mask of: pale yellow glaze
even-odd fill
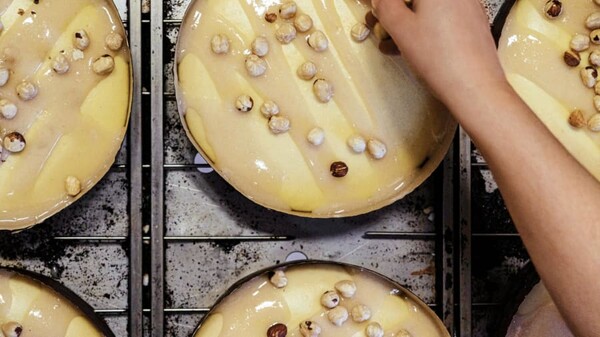
[[[594,133],[586,128],[576,130],[567,123],[571,110],[580,109],[587,120],[597,112],[593,104],[594,90],[586,88],[580,80],[579,70],[589,65],[588,56],[592,50],[600,47],[594,45],[588,50],[581,53],[582,64],[574,68],[568,67],[563,60],[563,53],[568,50],[571,37],[576,33],[589,35],[589,31],[585,26],[585,20],[588,15],[600,9],[592,0],[563,1],[564,10],[560,17],[552,21],[545,17],[542,10],[547,0],[517,0],[506,21],[499,44],[499,53],[501,61],[510,83],[541,120],[574,157],[593,175],[600,181],[600,133]]]
[[[305,265],[288,267],[285,271],[289,284],[284,288],[276,288],[268,280],[267,275],[262,275],[247,282],[227,296],[223,301],[218,304],[196,332],[194,337],[236,337],[241,335],[256,336],[265,336],[269,327],[277,323],[285,324],[288,330],[287,337],[302,337],[299,331],[299,324],[304,321],[311,320],[317,323],[323,329],[319,337],[366,337],[365,328],[370,322],[378,322],[383,327],[386,337],[395,337],[400,330],[406,330],[414,337],[448,337],[449,335],[435,314],[423,303],[411,294],[370,273],[328,265]],[[373,313],[371,319],[362,323],[356,323],[350,318],[339,327],[329,322],[326,315],[328,310],[320,304],[320,295],[329,290],[334,290],[335,283],[344,280],[353,280],[357,288],[356,294],[351,299],[341,298],[340,304],[350,310],[355,304],[363,304],[369,307]]]
[[[178,100],[184,126],[193,142],[220,174],[242,193],[259,204],[281,211],[311,217],[349,216],[370,211],[388,204],[410,192],[432,172],[444,156],[456,126],[446,111],[411,73],[402,58],[383,55],[378,49],[375,36],[362,43],[351,40],[350,29],[358,22],[363,22],[369,7],[364,1],[350,0],[297,1],[299,11],[310,15],[314,22],[314,28],[325,32],[330,42],[328,50],[319,54],[306,44],[307,34],[300,33],[290,45],[283,45],[274,38],[274,31],[283,21],[270,24],[263,18],[267,9],[277,9],[279,0],[197,0],[192,3],[183,23],[177,51]],[[301,80],[296,74],[297,67],[309,60],[317,64],[319,71],[317,78],[323,78],[332,83],[335,89],[334,99],[326,104],[318,102],[312,90],[312,81]],[[265,57],[268,67],[266,74],[256,78],[249,77],[243,63],[250,45],[257,36],[265,36],[270,44],[269,54]],[[375,160],[368,154],[354,154],[345,142],[352,134],[361,134],[367,139],[378,139],[387,145],[388,153],[383,160]],[[291,120],[291,131],[277,136],[271,133],[259,109],[265,100],[273,100],[279,105],[282,115]],[[211,52],[210,41],[215,34],[226,34],[231,41],[231,51],[226,55],[218,55]],[[234,102],[241,94],[248,94],[254,99],[255,107],[250,113],[242,114],[235,109]],[[325,142],[318,148],[307,141],[307,133],[316,126],[325,130]],[[333,178],[330,172],[330,164],[341,160],[349,166],[349,174],[343,178]]]
[[[22,133],[27,143],[25,150],[20,153],[9,154],[0,165],[0,229],[21,229],[40,222],[70,204],[94,186],[110,167],[122,142],[128,121],[130,98],[130,57],[126,42],[117,53],[105,47],[105,36],[114,31],[125,37],[123,26],[113,3],[108,0],[84,0],[78,1],[44,0],[35,5],[31,0],[0,1],[0,15],[4,28],[0,35],[0,63],[11,70],[10,80],[0,91],[0,96],[14,102],[19,110],[16,118],[9,120],[0,117],[0,136],[15,131]],[[116,64],[114,71],[108,76],[96,75],[90,67],[94,60],[104,54],[113,55]],[[89,34],[90,44],[81,60],[73,60],[73,34],[82,28]],[[17,97],[15,88],[23,79],[37,84],[40,93],[32,101],[22,101]],[[65,74],[58,74],[51,69],[51,60],[63,50],[70,62],[70,70]],[[81,180],[82,192],[75,197],[67,196],[64,182],[69,175]]]
[[[90,337],[100,337],[104,336],[85,316],[82,312],[67,299],[43,283],[23,275],[13,272],[2,270],[0,274],[0,325],[12,321],[21,324],[23,328],[22,337],[50,336],[61,337],[79,337],[83,336]]]

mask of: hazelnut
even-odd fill
[[[73,42],[74,47],[82,51],[88,48],[90,41],[87,33],[85,30],[81,29],[82,30],[79,30],[74,33]]]
[[[281,323],[277,323],[273,325],[267,330],[267,337],[286,337],[287,333],[287,326]]]
[[[324,142],[325,138],[325,133],[323,129],[319,127],[316,127],[309,131],[307,138],[308,142],[312,144],[312,145],[319,146]]]
[[[216,54],[226,54],[229,52],[230,46],[230,42],[228,37],[222,34],[217,34],[212,37],[211,42],[211,47],[212,51]]]
[[[16,115],[18,111],[18,110],[17,106],[8,100],[6,99],[1,99],[0,102],[0,111],[2,115],[5,119],[13,119]]]
[[[254,105],[254,102],[252,98],[248,95],[242,95],[238,97],[237,98],[235,104],[236,109],[241,112],[248,112],[252,110]]]
[[[575,67],[579,65],[581,60],[578,52],[570,50],[566,51],[563,56],[564,61],[567,65],[571,67]]]
[[[387,31],[385,30],[381,24],[381,23],[378,22],[374,25],[373,32],[377,39],[382,40],[390,39],[391,38]]]
[[[381,53],[385,55],[399,55],[400,51],[398,47],[393,39],[386,39],[388,40],[383,40],[379,43],[378,47]]]
[[[345,307],[340,305],[332,309],[327,312],[327,317],[329,321],[333,324],[337,326],[341,326],[348,319],[349,315],[348,311]]]
[[[84,52],[78,49],[74,49],[72,52],[72,57],[73,61],[78,61],[83,59],[84,57]]]
[[[298,14],[294,20],[294,25],[298,32],[304,33],[310,30],[313,26],[313,21],[309,15],[305,14],[300,14],[299,16]]]
[[[365,22],[367,27],[371,30],[373,30],[375,26],[379,21],[375,16],[373,12],[374,11],[368,11],[365,16]]]
[[[10,77],[10,70],[4,67],[0,67],[0,87],[3,87],[8,81]]]
[[[296,29],[293,24],[289,23],[285,22],[287,23],[282,23],[279,27],[275,32],[275,35],[278,41],[279,41],[283,44],[288,44],[292,42],[296,37],[297,34]]]
[[[562,5],[561,1],[557,0],[550,0],[548,1],[547,1],[544,7],[544,12],[547,18],[553,19],[559,16],[562,12]]]
[[[312,62],[308,61],[304,63],[298,68],[297,73],[300,78],[304,80],[312,80],[316,75],[318,71],[317,65]]]
[[[384,336],[384,332],[383,328],[379,323],[375,322],[370,322],[365,329],[365,333],[367,337],[382,337]]]
[[[334,94],[334,89],[332,85],[327,81],[323,79],[317,79],[313,84],[313,91],[318,100],[323,103],[327,103],[333,98]]]
[[[593,99],[594,106],[599,113],[600,111],[600,95],[595,95]]]
[[[265,60],[256,55],[252,54],[246,58],[245,62],[245,66],[247,71],[249,75],[253,77],[257,77],[262,75],[266,73],[267,68],[267,64]]]
[[[297,6],[295,2],[293,1],[289,1],[284,3],[280,6],[279,13],[282,19],[289,19],[295,17],[297,12]]]
[[[589,63],[595,66],[600,66],[600,50],[596,49],[590,53],[588,61],[589,61]]]
[[[588,29],[592,30],[599,29],[600,27],[600,12],[595,12],[591,14],[586,18],[585,25]]]
[[[68,195],[72,197],[77,196],[81,191],[81,183],[79,179],[73,176],[68,176],[65,181],[65,189]]]
[[[569,124],[574,127],[577,128],[581,128],[585,126],[586,125],[586,121],[581,110],[577,109],[573,111],[572,111],[568,119]]]
[[[277,14],[273,12],[269,12],[265,13],[265,20],[270,23],[274,23],[277,19]]]
[[[121,49],[124,40],[120,33],[112,32],[106,36],[105,39],[105,44],[107,48],[113,51],[117,51]]]
[[[595,29],[597,30],[593,30],[590,34],[590,39],[592,43],[596,44],[600,44],[600,29]]]
[[[96,74],[101,75],[106,75],[110,74],[114,70],[115,64],[114,60],[112,56],[107,54],[104,54],[95,60],[92,65],[92,69]]]
[[[351,32],[351,36],[353,40],[357,42],[361,42],[367,39],[371,32],[371,31],[367,25],[363,23],[357,23],[352,27]]]
[[[22,101],[28,101],[33,99],[37,96],[38,92],[38,87],[34,83],[26,81],[22,81],[16,88],[17,94]]]
[[[335,162],[330,165],[330,171],[333,177],[340,178],[345,177],[348,173],[349,169],[347,165],[343,162],[339,161]]]
[[[590,37],[587,35],[579,34],[575,34],[572,38],[570,42],[570,48],[575,51],[580,52],[585,50],[589,48],[590,44]]]
[[[286,286],[287,286],[288,281],[286,276],[283,270],[277,269],[279,270],[275,270],[269,278],[270,283],[274,285],[277,288],[282,288]]]
[[[5,337],[20,337],[23,331],[23,327],[18,323],[13,321],[9,321],[9,322],[4,323],[1,328],[2,332],[3,333]]]
[[[323,306],[330,309],[334,308],[339,304],[340,300],[339,296],[335,291],[331,290],[330,291],[326,291],[321,297],[320,301]]]
[[[395,337],[412,337],[412,335],[406,330],[402,329],[398,331],[397,331],[395,335]]]
[[[358,153],[362,153],[366,150],[367,144],[366,140],[361,136],[359,135],[353,135],[347,139],[347,145],[351,148],[353,152]]]
[[[70,67],[69,62],[67,58],[64,54],[60,53],[53,59],[52,64],[52,69],[58,74],[62,74],[67,73]]]
[[[277,115],[280,111],[279,107],[274,101],[268,100],[263,103],[263,104],[260,109],[261,112],[265,118],[270,118],[273,116]]]
[[[600,132],[600,113],[596,113],[595,115],[591,117],[588,121],[588,127],[590,131],[595,132]]]
[[[325,34],[321,31],[320,30],[316,30],[309,36],[307,41],[310,47],[314,49],[315,51],[320,52],[327,50],[329,43],[328,39]]]
[[[597,82],[594,86],[594,91],[596,94],[600,95],[600,82]]]
[[[372,156],[372,157],[376,159],[380,159],[384,158],[387,152],[387,148],[384,143],[378,140],[373,139],[368,141],[367,146],[368,151]]]
[[[26,143],[25,139],[22,134],[21,134],[17,132],[11,132],[5,136],[3,140],[3,144],[4,148],[13,153],[17,153],[21,152],[25,149]]]
[[[588,66],[585,68],[581,69],[580,74],[580,76],[584,85],[589,88],[593,88],[595,86],[597,77],[598,77],[598,73],[596,69],[592,66]]]
[[[356,289],[356,285],[353,281],[349,280],[344,280],[337,282],[334,286],[337,291],[345,298],[352,298],[356,292],[357,288]]]
[[[291,126],[290,127],[290,122],[288,118],[278,116],[274,116],[269,119],[269,120],[268,124],[269,128],[273,134],[279,134],[284,133],[290,130]]]
[[[321,332],[321,327],[316,323],[312,321],[308,320],[300,323],[299,328],[300,334],[304,337],[318,337]]]
[[[259,36],[252,42],[251,47],[252,53],[260,57],[263,57],[267,55],[269,51],[269,43],[267,39],[265,37]]]
[[[357,304],[359,305],[356,305],[352,308],[350,313],[354,322],[360,323],[369,320],[371,316],[371,310],[366,306],[362,304]]]

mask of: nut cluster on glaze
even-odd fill
[[[584,22],[584,26],[588,29],[587,33],[578,32],[573,35],[569,43],[568,49],[563,54],[563,59],[566,65],[579,70],[579,76],[583,85],[589,89],[593,89],[594,93],[592,99],[596,111],[587,119],[584,112],[579,109],[574,109],[567,118],[568,123],[574,128],[581,129],[587,126],[587,129],[592,132],[600,132],[600,82],[598,79],[598,67],[600,67],[600,48],[596,47],[600,44],[600,11],[589,14]],[[548,0],[545,4],[543,10],[545,15],[549,20],[553,20],[559,17],[563,12],[563,3],[559,0]],[[587,60],[582,60],[580,53],[587,52],[588,54]],[[594,0],[597,5],[600,5],[600,1]]]

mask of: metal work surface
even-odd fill
[[[443,164],[430,179],[408,197],[379,211],[349,219],[313,220],[285,215],[260,207],[243,197],[208,167],[198,163],[195,151],[181,127],[174,94],[173,61],[178,29],[189,0],[148,1],[144,0],[118,0],[117,4],[128,28],[135,76],[133,108],[127,144],[120,153],[114,166],[104,179],[80,201],[43,224],[18,234],[0,233],[0,264],[18,266],[50,276],[65,284],[93,306],[108,322],[117,336],[183,337],[191,335],[197,323],[221,294],[238,279],[257,270],[286,260],[291,253],[301,252],[310,258],[346,262],[370,268],[403,284],[431,306],[455,336],[485,336],[486,325],[501,299],[497,291],[527,258],[485,165],[473,149],[467,136],[461,133]],[[490,15],[494,14],[500,0],[487,2]]]

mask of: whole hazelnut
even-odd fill
[[[382,142],[378,140],[374,139],[370,139],[367,144],[367,148],[369,152],[374,159],[380,159],[384,158],[387,153],[387,149],[386,145]]]
[[[230,43],[229,39],[226,35],[220,34],[216,34],[218,35],[214,35],[211,39],[211,50],[216,54],[227,54],[229,51],[230,47]]]
[[[318,100],[323,103],[327,103],[333,98],[334,94],[334,89],[332,85],[327,81],[323,79],[317,79],[313,84],[313,91]]]
[[[335,162],[330,165],[330,171],[333,177],[339,178],[343,178],[344,177],[348,174],[349,170],[348,166],[343,162],[339,161]]]
[[[357,288],[355,283],[353,281],[349,280],[343,280],[338,282],[334,285],[334,286],[337,291],[345,298],[352,298],[356,292]]]
[[[321,31],[320,30],[316,30],[309,36],[307,41],[309,46],[318,52],[322,52],[328,49],[329,43],[328,39],[325,34]]]
[[[596,111],[600,112],[600,95],[595,95],[593,99],[594,106],[596,110]]]
[[[262,75],[266,73],[267,67],[267,63],[265,60],[254,54],[248,55],[245,61],[245,66],[247,71],[249,75],[253,77],[257,77]]]
[[[353,152],[358,153],[362,153],[366,150],[367,144],[365,138],[359,135],[353,135],[347,139],[347,145],[351,148]]]
[[[296,29],[293,24],[285,22],[280,25],[275,32],[275,35],[278,41],[279,41],[283,44],[288,44],[292,42],[296,37],[297,33]]]
[[[297,12],[297,6],[295,2],[293,1],[287,1],[281,5],[279,11],[281,18],[285,19],[289,19],[295,17]]]
[[[569,45],[571,49],[577,52],[580,52],[585,50],[589,48],[590,44],[590,36],[582,34],[575,34],[571,39]]]
[[[3,140],[3,144],[4,148],[13,153],[17,153],[21,152],[25,149],[26,143],[25,139],[23,135],[17,132],[11,132],[5,136]]]
[[[70,67],[69,61],[66,56],[62,53],[60,53],[53,59],[52,64],[52,70],[58,74],[62,74],[67,73]]]
[[[351,36],[353,40],[357,42],[361,42],[367,39],[371,32],[371,31],[367,25],[363,23],[357,23],[352,27],[351,32]]]
[[[23,331],[23,327],[18,323],[13,321],[9,321],[9,322],[4,323],[1,328],[2,334],[6,337],[20,337]]]
[[[267,330],[267,337],[286,337],[287,333],[287,326],[281,323],[277,323],[273,325]]]
[[[593,132],[600,132],[600,113],[597,113],[591,117],[588,121],[588,129]]]
[[[598,75],[598,73],[596,69],[592,66],[588,66],[580,70],[580,76],[582,81],[585,86],[589,88],[593,88],[595,86]]]
[[[308,134],[307,137],[308,142],[315,146],[319,146],[322,145],[325,139],[325,133],[323,129],[319,127],[314,127],[316,128],[311,129]]]
[[[101,75],[109,75],[114,70],[115,64],[114,60],[112,56],[107,54],[104,54],[95,60],[92,65],[92,69],[96,74]]]
[[[358,304],[352,308],[350,313],[352,317],[353,321],[354,321],[358,323],[366,321],[371,318],[371,311],[367,306],[362,304]]]
[[[273,12],[269,12],[265,13],[265,20],[270,23],[274,23],[277,19],[277,14]]]
[[[312,80],[316,75],[318,71],[318,69],[315,63],[308,61],[306,62],[305,62],[298,68],[297,73],[300,78],[304,80]]]
[[[72,197],[76,196],[81,193],[81,183],[79,179],[73,176],[68,176],[65,181],[65,189],[68,195]]]
[[[375,322],[370,322],[365,329],[365,333],[367,337],[382,337],[384,336],[384,332],[383,328],[379,323]]]
[[[594,29],[590,34],[590,39],[592,43],[596,44],[600,44],[600,29]]]
[[[37,96],[38,92],[38,86],[33,83],[28,81],[24,81],[17,85],[16,89],[18,97],[24,101],[28,101],[33,99]]]
[[[294,21],[294,25],[298,32],[304,33],[310,30],[313,26],[313,21],[311,17],[309,15],[305,14],[300,14],[295,17]]]
[[[254,105],[254,100],[248,95],[241,95],[237,97],[235,104],[236,109],[241,112],[248,112],[252,110]]]
[[[591,30],[598,29],[600,28],[600,12],[594,12],[587,17],[585,23],[586,27]]]
[[[327,312],[327,317],[329,321],[333,324],[337,326],[342,326],[344,322],[348,319],[349,315],[348,311],[345,307],[340,305],[332,309]]]
[[[316,323],[312,321],[308,320],[301,322],[299,326],[299,330],[302,336],[305,337],[318,337],[321,332],[321,327]]]
[[[600,66],[600,51],[599,49],[595,49],[590,53],[588,61],[589,61],[589,63],[595,66]]]
[[[581,60],[578,52],[570,50],[566,51],[563,56],[564,61],[567,65],[571,67],[575,67],[579,65]]]
[[[402,330],[397,331],[395,335],[395,337],[412,337],[411,333],[404,329],[400,329]]]
[[[8,81],[10,77],[10,70],[4,67],[0,67],[0,87],[3,87]]]
[[[577,128],[581,128],[585,126],[587,124],[584,116],[583,115],[582,111],[578,109],[577,109],[573,111],[572,111],[568,119],[569,124],[574,127]]]
[[[260,109],[261,112],[264,117],[268,119],[275,115],[279,114],[280,110],[278,105],[277,105],[274,101],[268,100],[263,103],[263,104]]]
[[[117,51],[121,49],[124,40],[122,35],[118,33],[114,32],[109,33],[105,38],[105,44],[107,48],[113,51]]]
[[[17,106],[8,100],[6,99],[0,99],[0,111],[2,115],[5,119],[12,119],[17,115],[18,111],[18,110]]]
[[[279,269],[277,270],[276,270],[270,274],[269,279],[270,283],[273,285],[277,288],[283,288],[287,286],[288,280],[286,276],[284,271],[280,269]]]
[[[330,290],[331,291],[326,291],[321,297],[320,301],[323,306],[330,309],[334,308],[340,303],[340,299],[338,294],[334,291]]]
[[[252,42],[251,47],[252,53],[260,57],[263,57],[267,55],[269,51],[269,44],[268,40],[264,37],[263,36],[259,36]]]
[[[269,128],[273,134],[279,134],[284,133],[290,130],[291,126],[289,119],[279,116],[274,116],[269,119],[269,120],[268,124]]]
[[[82,29],[75,32],[73,38],[73,44],[75,48],[80,50],[82,51],[88,48],[90,43],[90,41],[87,32]]]
[[[561,1],[557,0],[550,0],[548,1],[547,1],[544,7],[544,12],[547,18],[553,19],[559,16],[562,12],[562,5]]]

